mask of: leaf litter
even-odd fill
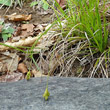
[[[51,23],[45,23],[39,24],[39,21],[34,23],[29,23],[29,21],[33,19],[33,17],[30,13],[29,15],[23,14],[17,14],[15,11],[14,13],[6,15],[0,17],[5,25],[9,25],[7,24],[10,23],[10,27],[11,27],[15,30],[13,34],[5,41],[1,40],[1,43],[4,44],[4,45],[0,45],[0,82],[8,82],[17,81],[23,79],[27,77],[26,75],[30,70],[31,77],[37,77],[46,76],[44,75],[48,73],[43,72],[43,70],[37,70],[35,66],[33,66],[34,68],[29,67],[30,61],[30,60],[25,54],[21,53],[18,51],[11,48],[11,47],[18,48],[25,46],[27,47],[31,47],[38,38],[45,30],[49,25]],[[42,51],[48,51],[55,41],[55,37],[53,38],[51,38],[51,33],[54,33],[54,31],[51,32],[47,34],[42,36],[42,37],[38,42],[33,51],[38,53]],[[0,32],[2,32],[2,25],[0,25]],[[47,13],[46,15],[48,15],[48,11],[47,9]],[[50,22],[48,19],[47,20],[47,22]],[[35,58],[38,59],[39,59],[39,57]],[[41,14],[38,16],[42,16]],[[42,65],[46,65],[44,64],[42,63]],[[6,46],[5,45],[8,45],[8,47]],[[23,49],[26,51],[28,50]],[[45,13],[43,14],[45,15]],[[0,21],[1,23],[1,19]],[[27,22],[24,22],[25,21]],[[39,63],[38,64],[39,66]]]

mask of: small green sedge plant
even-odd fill
[[[36,40],[32,46],[33,47],[27,47],[23,46],[17,47],[10,46],[6,44],[2,43],[0,43],[0,45],[6,46],[7,47],[12,48],[16,50],[20,51],[26,54],[28,54],[28,57],[31,58],[31,61],[32,59],[31,64],[32,62],[32,60],[35,65],[37,69],[37,70],[41,70],[40,69],[35,60],[33,56],[34,53],[35,55],[35,52],[33,50],[38,42],[42,37],[44,35],[49,31],[51,27],[53,27],[56,23],[56,21],[54,21],[48,29],[44,31],[45,32],[39,35],[37,40]],[[48,74],[47,83],[45,91],[43,95],[44,99],[47,100],[49,99],[47,98],[51,95],[50,94],[48,90],[48,84],[49,72]],[[31,73],[29,68],[29,72],[28,70],[26,77],[26,80],[29,80],[31,76]],[[24,49],[27,49],[29,51],[24,51]],[[38,52],[37,51],[37,53],[38,53]]]
[[[67,0],[67,6],[68,8],[66,12],[64,12],[60,7],[59,9],[62,15],[61,16],[68,21],[67,27],[64,29],[63,30],[64,32],[68,34],[72,27],[74,27],[74,29],[79,30],[85,33],[86,32],[90,41],[91,45],[91,47],[94,47],[98,49],[101,53],[105,50],[107,46],[108,32],[107,28],[105,27],[107,27],[107,23],[105,17],[105,11],[107,10],[104,10],[102,11],[104,12],[100,14],[99,5],[99,0],[87,0],[89,1],[85,0]],[[103,14],[104,17],[103,19],[103,23],[102,25],[101,14]],[[86,38],[85,34],[78,33],[84,38],[84,37]],[[103,9],[104,9],[105,3],[103,3]],[[74,31],[73,30],[72,34],[75,35]],[[61,21],[59,19],[59,21],[61,25]],[[103,29],[103,33],[102,31]],[[60,27],[61,29],[61,26]]]
[[[92,57],[96,54],[99,53],[100,56],[97,59],[93,69],[99,65],[100,64],[101,64],[100,60],[103,55],[104,59],[102,62],[105,62],[105,65],[107,65],[107,62],[109,58],[110,49],[108,45],[108,35],[109,37],[108,28],[107,30],[108,23],[106,19],[106,15],[105,15],[108,8],[105,8],[105,7],[107,0],[102,0],[100,3],[100,0],[67,0],[67,5],[66,3],[67,9],[65,10],[63,10],[59,5],[56,0],[55,4],[58,10],[57,10],[52,6],[50,6],[54,11],[56,15],[57,19],[57,23],[59,27],[59,29],[56,29],[62,33],[63,38],[67,38],[68,43],[69,42],[74,41],[76,40],[77,42],[84,41],[79,49],[78,54],[88,53],[82,57],[89,56],[91,55]],[[66,25],[64,28],[62,25],[62,19],[67,21]],[[105,71],[104,69],[103,71]]]
[[[67,9],[66,11],[62,10],[58,3],[56,2],[57,7],[60,12],[60,15],[55,9],[56,15],[58,20],[59,28],[61,31],[63,36],[67,38],[69,42],[72,41],[76,40],[80,42],[81,40],[86,41],[84,45],[84,43],[82,43],[83,45],[84,46],[80,47],[78,54],[85,53],[83,52],[84,50],[86,54],[87,52],[88,48],[90,52],[86,56],[92,55],[92,56],[97,53],[99,53],[101,54],[99,58],[98,57],[94,66],[93,71],[101,63],[99,59],[101,59],[103,55],[104,59],[102,62],[105,62],[106,66],[109,58],[110,49],[108,46],[108,35],[109,37],[107,26],[108,24],[105,16],[107,9],[105,8],[106,2],[106,0],[102,0],[102,2],[99,1],[101,0],[67,0]],[[61,24],[62,20],[61,19],[68,21],[67,22],[66,26],[64,29]],[[99,4],[102,3],[101,5]],[[86,52],[85,50],[86,47]]]
[[[33,50],[38,42],[42,37],[43,35],[47,34],[47,33],[50,29],[51,28],[55,25],[57,21],[55,21],[50,25],[52,26],[48,27],[48,29],[44,31],[45,32],[40,35],[39,36],[37,40],[35,41],[30,50],[30,55],[29,55],[35,65],[37,69],[37,70],[41,70],[40,69],[37,64],[33,56],[34,52],[33,54]],[[49,95],[50,97],[50,94],[48,90],[48,81],[50,74],[48,71],[47,82],[45,91],[43,95],[43,97],[47,102]]]
[[[86,0],[81,1],[73,0],[68,0],[67,3],[67,8],[68,8],[66,12],[61,8],[57,2],[56,1],[56,6],[59,10],[58,12],[53,6],[49,6],[55,11],[57,18],[57,22],[61,31],[64,36],[67,36],[71,29],[74,27],[75,30],[79,30],[83,32],[84,33],[77,32],[78,36],[80,35],[79,39],[89,39],[90,42],[89,46],[93,48],[93,47],[97,49],[97,51],[95,53],[99,51],[99,52],[103,53],[107,46],[108,33],[106,29],[107,23],[105,17],[103,21],[104,23],[104,27],[102,27],[101,18],[99,11],[99,1],[97,0],[92,0],[94,1],[89,0],[89,7]],[[44,93],[43,96],[45,99],[46,100],[47,100],[50,94],[48,90],[48,79],[47,81],[47,85]],[[61,20],[62,18],[68,21],[66,28],[63,28],[61,24],[62,20]],[[73,40],[75,40],[74,37],[74,35],[77,33],[73,31],[74,32],[71,32],[73,36]],[[37,42],[38,41],[36,41],[32,48],[33,49]],[[102,32],[102,28],[104,28],[104,35]],[[49,4],[46,2],[45,0],[45,4]],[[93,49],[92,51],[94,51]],[[69,36],[68,37],[69,39]]]

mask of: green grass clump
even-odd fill
[[[62,9],[56,1],[56,5],[59,11],[56,10],[52,7],[56,13],[58,25],[59,27],[58,31],[60,31],[63,37],[64,44],[67,44],[67,42],[72,42],[77,41],[75,43],[75,44],[72,43],[71,46],[73,45],[75,46],[79,46],[75,55],[75,58],[79,60],[82,56],[82,59],[86,58],[89,56],[91,56],[90,61],[92,60],[92,68],[90,77],[91,76],[92,78],[92,74],[98,70],[100,72],[98,69],[102,70],[102,73],[106,74],[108,66],[104,66],[108,64],[109,54],[110,50],[108,44],[108,36],[109,36],[107,27],[109,23],[107,21],[105,15],[106,17],[106,11],[109,9],[104,7],[107,3],[107,1],[103,0],[101,2],[98,0],[67,0],[67,9],[65,10]],[[62,24],[62,20],[65,20],[66,22],[66,26],[63,26]],[[66,60],[68,59],[72,58],[72,55],[70,55],[70,58],[69,57],[69,56],[65,58]],[[63,57],[65,57],[65,54],[63,54]],[[66,50],[65,52],[62,53],[66,53]],[[67,50],[69,48],[68,46]],[[106,77],[108,76],[106,75],[105,75]],[[71,67],[70,65],[70,67],[69,70]],[[103,56],[103,60],[102,58]]]
[[[103,22],[102,23],[101,14],[104,16],[106,15],[104,15],[106,10],[103,10],[104,11],[100,13],[99,4],[99,0],[91,0],[93,1],[89,0],[88,1],[86,0],[68,0],[67,2],[68,8],[67,12],[63,12],[62,15],[63,13],[62,17],[68,21],[68,24],[66,28],[66,32],[64,33],[68,33],[72,28],[73,26],[75,30],[79,30],[83,32],[84,32],[84,34],[78,33],[78,37],[79,35],[80,34],[80,37],[84,37],[85,36],[86,38],[85,34],[86,32],[86,35],[87,35],[89,40],[90,40],[91,46],[97,48],[101,53],[105,50],[107,46],[108,32],[107,28],[105,27],[107,27],[107,23],[105,17],[103,18]],[[75,32],[71,32],[71,34],[75,35],[76,34]],[[102,8],[104,9],[104,4],[105,4],[104,2]],[[62,13],[63,10],[60,9]],[[66,15],[64,14],[67,13]]]

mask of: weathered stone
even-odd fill
[[[50,97],[48,101],[45,101],[42,96],[45,90],[47,78],[42,78],[42,81],[40,78],[36,78],[32,79],[29,81],[23,80],[18,82],[8,83],[0,83],[0,110],[110,110],[110,79],[98,79],[78,78],[65,78],[51,77],[53,78],[49,78],[49,87]]]

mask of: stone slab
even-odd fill
[[[110,110],[110,79],[98,79],[78,78],[66,78],[53,77],[49,78],[49,87],[50,97],[48,101],[45,101],[42,96],[45,90],[47,78],[38,78],[34,78],[29,81],[24,80],[16,82],[10,83],[0,83],[0,110]]]

